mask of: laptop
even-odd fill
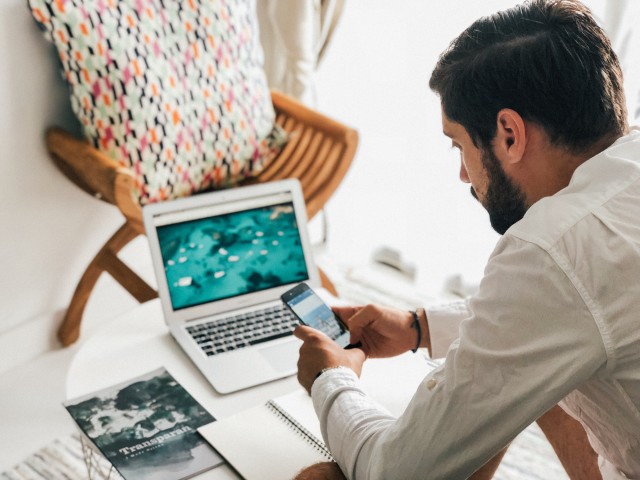
[[[298,180],[292,179],[201,194],[186,198],[151,204],[143,207],[143,217],[165,320],[172,336],[219,394],[229,393],[295,374],[300,342],[290,333],[298,322],[281,302],[280,295],[295,284],[305,282],[314,287],[320,287],[319,274],[313,261],[307,229],[306,208]]]

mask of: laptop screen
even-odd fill
[[[290,196],[281,194],[258,200],[246,200],[169,214],[155,218],[156,229],[170,297],[173,309],[177,310],[307,280],[309,278],[294,209]]]

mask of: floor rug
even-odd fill
[[[72,435],[57,440],[36,452],[10,470],[0,473],[0,480],[82,480],[107,478],[97,473],[89,476],[82,451],[82,447],[78,435]],[[493,480],[564,480],[568,477],[541,431],[533,425],[519,435],[510,447]],[[105,460],[100,466],[102,472],[109,471]],[[118,478],[117,474],[111,474],[111,479]]]

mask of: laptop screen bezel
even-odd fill
[[[313,259],[307,225],[306,209],[300,183],[294,179],[234,188],[207,193],[198,194],[190,197],[146,205],[143,209],[143,220],[149,244],[160,299],[167,322],[186,322],[266,303],[278,300],[281,294],[299,282],[289,283],[276,287],[228,298],[213,301],[208,303],[174,309],[172,303],[164,267],[156,226],[156,219],[175,212],[185,212],[206,207],[238,202],[250,199],[269,198],[282,193],[290,195],[296,218],[308,278],[303,280],[313,286],[320,286],[319,273]]]

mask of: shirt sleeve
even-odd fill
[[[436,305],[425,308],[429,330],[431,347],[429,351],[432,358],[444,358],[450,346],[458,336],[460,323],[465,319],[470,316],[469,306],[467,300],[462,300],[440,305]]]
[[[348,478],[425,478],[438,479],[467,478],[515,437],[522,430],[598,370],[606,367],[606,354],[600,333],[587,304],[568,276],[544,250],[523,240],[503,238],[490,260],[478,293],[469,303],[470,316],[460,323],[460,337],[449,347],[444,364],[425,378],[404,413],[395,420],[364,393],[355,374],[339,369],[326,372],[313,384],[312,393],[315,409],[320,419],[324,439]]]

